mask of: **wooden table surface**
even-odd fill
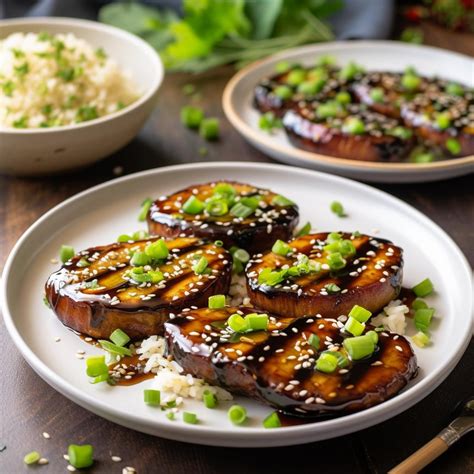
[[[383,473],[402,460],[435,435],[449,422],[451,413],[457,402],[474,393],[474,345],[472,341],[461,361],[449,377],[427,398],[397,417],[360,432],[332,440],[282,449],[261,449],[256,451],[198,446],[160,439],[123,428],[88,412],[67,399],[51,388],[34,373],[16,350],[0,319],[0,337],[2,377],[0,388],[1,421],[0,444],[7,446],[0,454],[0,473],[11,474],[27,472],[22,460],[24,453],[36,449],[49,459],[50,465],[35,468],[39,473],[67,472],[63,456],[69,443],[91,443],[95,448],[97,461],[90,472],[99,473],[121,472],[122,467],[133,466],[140,473],[264,473],[281,473],[297,468],[299,472],[354,473]],[[0,176],[0,268],[20,235],[42,214],[71,195],[97,184],[114,178],[114,168],[122,166],[124,174],[177,163],[226,160],[271,162],[271,160],[251,147],[234,131],[223,117],[220,100],[223,87],[233,72],[232,68],[226,67],[197,78],[180,75],[169,76],[164,83],[158,107],[138,138],[117,154],[88,169],[70,175],[29,179]],[[427,215],[448,232],[464,252],[470,263],[474,265],[474,182],[473,175],[433,184],[389,185],[376,186],[409,203]],[[197,152],[203,143],[195,133],[185,130],[179,123],[179,109],[187,101],[181,90],[183,85],[193,80],[202,94],[202,105],[208,113],[222,118],[222,138],[220,142],[207,145],[209,152],[204,158]],[[474,433],[470,433],[424,471],[434,473],[474,473]],[[473,36],[448,33],[438,27],[425,25],[426,39],[429,43],[474,55]],[[111,453],[123,457],[123,463],[113,463],[110,459]],[[52,436],[49,440],[42,438],[44,430]],[[466,307],[466,317],[472,316]]]

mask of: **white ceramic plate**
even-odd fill
[[[252,105],[253,90],[256,84],[263,78],[272,74],[276,63],[283,60],[305,64],[314,64],[317,57],[328,54],[334,56],[341,65],[354,61],[370,70],[402,71],[408,66],[414,66],[423,75],[432,76],[436,75],[474,87],[474,60],[466,56],[436,48],[388,41],[347,41],[312,45],[286,50],[265,60],[256,62],[238,72],[229,82],[223,94],[223,108],[228,119],[241,135],[254,146],[278,161],[367,181],[378,182],[416,182],[433,181],[466,174],[474,171],[474,156],[425,164],[405,163],[373,163],[326,156],[297,148],[290,143],[283,131],[278,131],[271,135],[259,129],[258,120],[260,115]]]
[[[81,193],[54,208],[37,221],[22,237],[13,250],[5,266],[2,291],[3,312],[7,327],[15,343],[34,370],[52,386],[67,397],[94,413],[131,428],[158,436],[195,443],[228,446],[255,447],[297,444],[339,436],[376,424],[405,410],[423,398],[444,380],[463,354],[471,335],[471,273],[465,258],[451,239],[430,220],[406,204],[382,192],[356,182],[317,172],[277,165],[223,162],[169,167],[147,171],[111,181]],[[378,406],[348,416],[316,423],[270,430],[261,427],[261,421],[270,410],[265,406],[247,399],[239,399],[238,403],[247,406],[250,417],[248,425],[235,427],[227,419],[227,403],[214,410],[206,409],[201,402],[185,401],[185,409],[196,412],[202,421],[197,425],[184,424],[181,420],[169,421],[161,411],[145,406],[142,400],[142,392],[152,381],[129,387],[110,387],[105,384],[90,385],[85,374],[85,362],[76,358],[76,350],[85,350],[88,355],[101,352],[84,342],[63,326],[42,302],[44,283],[48,275],[59,266],[49,261],[56,256],[61,244],[71,244],[77,250],[114,241],[118,235],[136,230],[141,226],[137,221],[140,203],[147,196],[158,196],[197,183],[227,178],[271,188],[284,194],[299,204],[303,222],[309,219],[318,230],[357,230],[370,233],[379,228],[379,235],[391,239],[405,249],[405,285],[411,286],[429,275],[438,292],[428,300],[437,310],[433,333],[433,346],[417,352],[421,369],[418,377],[398,396]],[[342,220],[330,212],[329,205],[336,198],[345,205],[349,217]]]

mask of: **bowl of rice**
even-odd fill
[[[36,175],[61,172],[86,166],[117,151],[135,137],[153,110],[164,73],[163,65],[157,53],[146,43],[137,37],[119,29],[91,21],[63,18],[31,18],[31,19],[0,20],[0,173],[19,175]]]

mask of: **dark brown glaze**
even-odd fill
[[[321,102],[312,102],[310,103],[301,103],[286,112],[283,118],[283,125],[290,140],[294,145],[305,150],[326,155],[354,160],[376,162],[381,161],[386,162],[399,161],[408,154],[414,144],[413,138],[400,138],[391,134],[396,127],[400,127],[401,123],[397,120],[369,110],[364,105],[356,104],[350,104],[342,110],[339,116],[327,119],[319,119],[315,112]],[[350,117],[355,117],[363,121],[366,129],[364,133],[355,135],[347,133],[343,130],[344,121]]]
[[[319,314],[326,318],[332,318],[347,314],[356,303],[374,313],[381,309],[399,294],[401,288],[403,264],[402,249],[385,240],[365,235],[356,236],[346,233],[341,234],[344,239],[350,239],[356,250],[355,256],[345,258],[348,264],[342,269],[334,272],[330,271],[326,262],[327,254],[323,249],[328,233],[319,233],[297,238],[289,242],[294,251],[287,256],[280,256],[270,251],[263,255],[256,255],[249,262],[245,270],[248,295],[253,305],[270,312],[287,316],[296,317]],[[279,269],[284,265],[293,266],[299,254],[307,255],[311,260],[323,264],[320,272],[291,278],[276,286],[258,285],[258,275],[264,268]],[[342,290],[335,294],[328,293],[325,288],[327,284],[335,284]]]
[[[225,327],[225,322],[231,314],[238,312],[244,315],[255,310],[243,307],[228,308],[217,310],[203,308],[183,314],[165,324],[165,332],[170,353],[187,373],[226,388],[233,393],[245,395],[264,402],[287,413],[310,416],[352,412],[370,407],[396,395],[416,373],[417,365],[416,358],[409,343],[404,337],[386,332],[379,333],[378,349],[372,356],[360,361],[353,362],[345,369],[339,369],[330,374],[315,370],[315,363],[319,352],[326,350],[343,351],[342,344],[345,337],[343,323],[334,319],[306,318],[295,320],[290,318],[278,319],[271,317],[268,330],[240,335],[233,333]],[[319,348],[315,349],[308,341],[312,333],[320,338]]]
[[[297,105],[299,101],[310,99],[309,97],[297,92],[297,87],[289,85],[286,81],[288,76],[288,72],[277,74],[261,81],[255,88],[253,101],[254,107],[262,113],[268,112],[272,112],[278,117],[282,117],[286,110]],[[312,69],[319,73],[320,70],[328,79],[319,92],[313,95],[311,99],[334,97],[337,92],[342,88],[345,82],[338,79],[339,68],[317,67]],[[283,85],[288,85],[293,91],[293,96],[289,99],[285,100],[277,96],[274,92],[277,87]],[[307,72],[311,79],[311,68],[304,68]]]
[[[431,144],[439,146],[446,150],[446,141],[450,138],[454,138],[458,140],[461,146],[460,152],[456,156],[474,155],[474,93],[466,90],[464,96],[455,96],[444,93],[435,93],[422,95],[415,97],[412,101],[405,103],[401,106],[401,115],[407,126],[412,127],[419,136],[425,141]],[[436,122],[436,116],[440,113],[447,114],[451,119],[451,123],[449,127],[445,129],[440,129]]]
[[[166,237],[189,236],[194,236],[207,239],[212,241],[221,240],[227,248],[235,246],[245,249],[251,253],[263,251],[271,247],[276,239],[286,240],[290,238],[299,220],[298,208],[295,204],[283,207],[270,204],[276,193],[247,184],[243,184],[231,181],[220,181],[192,186],[168,196],[161,197],[152,204],[147,219],[150,233]],[[212,196],[215,185],[224,182],[231,184],[236,190],[240,196],[261,196],[261,204],[255,213],[246,218],[236,218],[229,213],[218,217],[203,213],[195,215],[190,215],[182,212],[181,207],[190,196],[194,195],[203,201]]]
[[[156,375],[152,372],[144,373],[144,364],[140,361],[140,357],[137,353],[133,355],[123,357],[118,361],[109,365],[109,373],[111,376],[111,380],[114,385],[125,386],[129,386],[137,384],[152,378]]]
[[[211,244],[206,244],[196,238],[180,238],[165,242],[170,251],[168,259],[159,268],[166,278],[156,285],[151,283],[136,284],[127,277],[126,273],[130,268],[130,251],[143,251],[147,244],[159,239],[153,238],[135,242],[117,243],[91,248],[78,253],[48,278],[45,289],[47,298],[53,310],[62,323],[74,330],[92,337],[108,339],[111,333],[118,328],[126,332],[132,339],[136,339],[163,332],[163,324],[171,313],[176,313],[187,307],[196,307],[207,305],[208,296],[218,293],[227,293],[230,284],[232,261],[230,254],[224,249]],[[204,255],[208,261],[209,274],[195,275],[191,267],[194,255]],[[80,259],[86,259],[91,265],[84,267],[77,266]],[[87,288],[86,285],[96,279],[98,288]]]

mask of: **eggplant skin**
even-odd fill
[[[326,350],[330,345],[335,349],[340,350],[345,335],[342,323],[334,319],[310,318],[293,319],[269,316],[269,330],[230,336],[228,329],[218,329],[217,323],[222,328],[229,316],[237,312],[243,315],[260,310],[243,307],[228,307],[217,310],[202,308],[180,315],[164,324],[169,353],[187,373],[205,380],[211,384],[222,386],[235,394],[251,397],[290,414],[311,417],[332,414],[345,414],[368,408],[395,396],[417,373],[416,357],[409,343],[404,337],[387,332],[379,333],[378,348],[371,357],[351,363],[346,369],[328,374],[315,370],[315,363],[319,352]],[[319,337],[319,347],[315,348],[308,342],[312,333]],[[368,325],[366,330],[373,329]]]
[[[211,241],[221,240],[226,248],[234,246],[245,249],[251,254],[264,251],[271,247],[276,239],[287,240],[292,236],[293,232],[299,221],[299,213],[297,204],[282,207],[272,204],[272,200],[277,194],[271,191],[246,184],[224,180],[209,183],[190,186],[171,195],[160,198],[152,204],[147,217],[148,229],[151,234],[171,238],[179,236],[189,236],[202,238]],[[203,201],[212,195],[214,186],[219,183],[227,183],[232,185],[240,195],[261,195],[266,207],[257,211],[260,215],[254,214],[240,221],[235,219],[230,213],[219,217],[210,216],[206,214],[190,215],[181,212],[181,205],[191,196],[195,196]]]
[[[173,314],[180,313],[184,308],[207,306],[208,297],[217,294],[226,294],[230,286],[232,266],[232,258],[225,249],[194,238],[180,238],[166,243],[170,251],[170,259],[159,267],[161,271],[168,274],[162,284],[146,286],[138,286],[123,277],[129,266],[130,250],[143,250],[148,243],[158,239],[154,238],[136,242],[118,243],[91,248],[80,252],[48,278],[45,287],[46,298],[57,317],[63,324],[77,332],[96,338],[108,339],[113,330],[120,328],[132,339],[136,340],[153,335],[163,334],[163,324]],[[209,276],[196,275],[191,267],[192,257],[197,252],[205,255],[208,261],[208,267],[213,273]],[[90,289],[83,285],[97,279],[97,288]],[[91,264],[82,268],[77,262],[87,258]]]
[[[402,249],[385,240],[365,235],[354,237],[347,233],[342,233],[343,239],[351,239],[356,249],[356,255],[347,258],[347,264],[343,269],[332,273],[327,270],[295,278],[274,287],[258,284],[258,275],[263,268],[277,269],[284,265],[294,265],[296,258],[291,256],[283,257],[270,252],[251,260],[245,270],[248,296],[253,305],[273,313],[293,317],[300,317],[319,314],[326,318],[335,318],[341,315],[347,315],[354,305],[360,305],[374,313],[381,309],[400,293],[403,273],[403,253]],[[297,253],[308,255],[312,260],[325,264],[327,253],[320,250],[329,233],[319,233],[297,238],[289,242],[290,246],[297,249]],[[342,290],[334,294],[325,292],[325,287],[329,284],[335,284]]]

